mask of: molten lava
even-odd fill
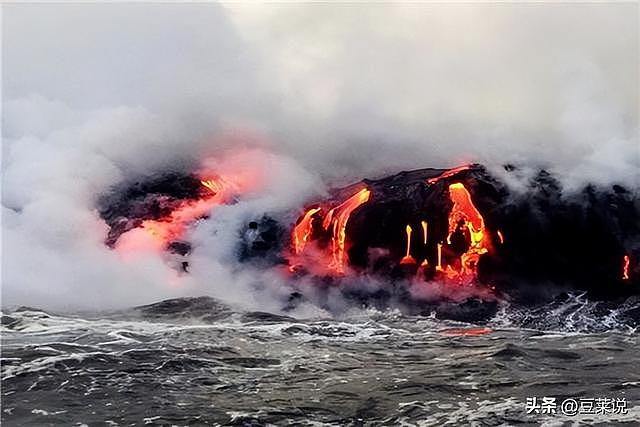
[[[330,225],[333,218],[334,209],[331,209],[326,216],[323,221],[323,223],[322,225],[325,230],[328,230]]]
[[[210,179],[206,180],[202,180],[200,181],[202,185],[210,190],[214,195],[220,192],[223,188],[222,184],[219,180],[217,181],[213,179]]]
[[[424,219],[420,221],[420,228],[414,230],[410,224],[405,225],[403,242],[405,246],[404,256],[399,260],[399,265],[413,265],[430,268],[431,273],[425,270],[426,277],[432,277],[435,269],[436,279],[455,284],[471,284],[477,279],[477,266],[481,255],[488,252],[491,248],[484,219],[474,204],[467,189],[461,182],[453,182],[448,187],[448,196],[453,205],[447,219],[447,230],[435,230],[436,234],[446,235],[446,240],[435,243],[437,248],[437,260],[427,258],[424,254],[429,252],[429,223]],[[371,192],[365,187],[338,205],[313,207],[305,211],[292,229],[290,263],[293,271],[302,263],[308,271],[328,268],[334,273],[343,274],[347,262],[346,249],[346,228],[350,217],[354,210],[369,200]],[[445,172],[438,177],[430,179],[427,183],[433,183],[456,174],[461,171],[469,169],[471,165],[465,165]],[[412,255],[412,244],[417,251],[416,237],[425,246],[419,251]],[[413,234],[418,230],[422,233],[419,237]],[[496,235],[502,242],[502,232]],[[309,245],[313,239],[317,244]],[[420,259],[414,258],[419,253]]]
[[[305,209],[291,231],[291,243],[285,255],[294,272],[306,275],[321,285],[344,284],[350,289],[357,282],[341,277],[341,273],[358,274],[405,283],[422,296],[429,297],[440,290],[454,299],[477,291],[487,296],[510,289],[512,276],[525,283],[547,277],[572,286],[575,279],[577,289],[592,289],[611,277],[634,283],[637,263],[634,253],[619,253],[614,239],[603,238],[609,233],[607,223],[593,222],[590,216],[575,219],[579,224],[573,227],[573,209],[565,209],[565,202],[549,200],[550,211],[557,205],[560,213],[546,216],[544,221],[539,222],[537,205],[530,206],[527,197],[505,198],[502,184],[492,181],[480,166],[466,165],[443,172],[435,178],[433,168],[400,173],[383,179],[369,180],[333,192],[334,197]],[[567,271],[566,265],[578,265],[581,258],[588,259],[602,252],[600,246],[615,254],[612,261],[591,270],[597,278],[589,282],[589,275]],[[588,227],[599,227],[593,242],[573,238]],[[546,175],[541,172],[531,190],[542,191],[547,183]],[[587,210],[600,219],[600,202]],[[582,241],[591,245],[583,250],[578,246]],[[626,206],[627,200],[620,197],[619,206]]]
[[[458,182],[449,185],[449,196],[453,204],[449,217],[449,227],[447,239],[447,251],[449,258],[445,271],[447,279],[461,283],[471,283],[476,277],[477,266],[480,256],[488,251],[489,243],[485,235],[486,231],[483,217],[473,203],[470,194],[463,184]],[[443,271],[442,262],[442,245],[438,245],[438,271]]]
[[[629,271],[630,259],[628,255],[623,256],[623,263],[622,280],[629,280]]]
[[[410,225],[407,225],[406,228],[407,242],[406,251],[406,255],[401,259],[400,264],[414,264],[417,262],[416,261],[410,254],[411,239],[412,229]]]
[[[462,220],[467,225],[471,234],[471,242],[473,246],[478,243],[484,238],[484,220],[479,212],[471,200],[470,194],[462,183],[454,183],[449,186],[449,195],[451,200],[454,204],[449,217],[449,230],[450,236]]]
[[[471,165],[463,165],[446,171],[440,175],[436,177],[428,179],[427,181],[429,184],[433,184],[443,179],[453,176],[462,171],[467,170],[471,168]]]
[[[313,265],[307,263],[307,267],[317,271],[320,263],[333,272],[340,274],[344,273],[345,262],[346,228],[349,218],[354,210],[369,200],[370,191],[364,188],[340,204],[328,210],[322,219],[322,229],[330,234],[330,245],[327,247],[315,248],[322,253],[315,253]],[[294,258],[289,260],[294,262],[290,268],[291,272],[295,270],[301,260],[298,256],[305,252],[305,248],[312,238],[314,221],[317,217],[316,214],[320,215],[324,209],[320,207],[310,209],[299,219],[292,232],[292,247]]]
[[[312,232],[313,223],[314,215],[322,209],[319,208],[312,208],[307,211],[294,228],[292,237],[294,253],[297,254],[301,254]]]
[[[367,188],[361,190],[334,209],[333,218],[332,247],[332,262],[329,266],[334,269],[339,273],[344,273],[346,229],[347,223],[352,212],[358,207],[369,200],[370,192]]]
[[[427,243],[427,231],[428,223],[425,221],[421,221],[422,228],[423,232],[423,244],[426,245]]]
[[[224,196],[224,181],[221,178],[202,180],[201,184],[212,192],[197,200],[189,200],[183,202],[167,216],[156,220],[143,220],[139,227],[134,228],[125,233],[120,237],[117,246],[120,251],[127,252],[136,252],[148,250],[157,251],[164,250],[172,242],[182,238],[189,224],[198,219],[205,217],[214,206],[223,202]]]

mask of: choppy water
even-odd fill
[[[141,309],[98,315],[54,315],[30,308],[4,313],[2,332],[2,424],[7,426],[44,425],[255,425],[272,424],[389,425],[408,424],[431,425],[528,425],[617,424],[640,425],[640,359],[639,338],[632,322],[621,322],[622,311],[603,312],[597,305],[576,299],[534,310],[504,309],[486,325],[492,332],[477,337],[462,334],[471,325],[425,317],[409,317],[396,312],[357,311],[339,318],[298,319],[262,313],[236,312],[207,298],[174,301]],[[625,398],[629,403],[628,415],[585,415],[569,417],[557,415],[526,415],[526,397]]]

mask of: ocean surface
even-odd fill
[[[60,315],[24,307],[2,312],[2,426],[86,425],[90,426],[123,425],[482,425],[640,425],[640,339],[630,314],[639,311],[637,301],[613,310],[577,297],[534,309],[501,308],[496,316],[481,325],[442,320],[429,316],[409,316],[394,310],[355,309],[341,315],[302,319],[257,312],[236,311],[212,299],[206,297],[173,300],[117,312]],[[564,414],[527,414],[527,397],[566,399],[626,398],[627,414]]]

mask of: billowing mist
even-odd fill
[[[278,212],[292,216],[310,198],[323,194],[328,187],[411,168],[449,167],[466,162],[481,162],[496,171],[505,163],[550,169],[568,189],[589,182],[601,185],[616,183],[639,188],[640,152],[638,136],[639,46],[638,5],[633,3],[497,4],[270,4],[111,4],[12,4],[3,6],[2,288],[3,305],[29,305],[62,309],[124,307],[182,295],[213,295],[235,304],[276,310],[281,296],[278,272],[238,267],[233,255],[239,225],[257,213]],[[190,275],[178,275],[157,252],[140,251],[132,258],[103,245],[108,228],[95,209],[97,198],[118,184],[169,170],[196,170],[204,166],[247,171],[260,185],[233,205],[219,207],[188,231],[195,245]]]

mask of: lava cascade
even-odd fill
[[[340,204],[330,209],[324,209],[321,207],[312,208],[306,211],[298,221],[293,230],[292,235],[292,241],[293,251],[295,255],[302,255],[303,251],[313,232],[313,227],[314,215],[327,211],[322,221],[322,227],[324,231],[330,234],[330,243],[321,249],[324,256],[323,262],[327,268],[327,272],[331,274],[344,274],[346,261],[345,245],[347,244],[346,239],[346,228],[350,217],[354,210],[368,201],[371,193],[366,187],[359,191]],[[295,269],[296,265],[294,262],[291,269]]]
[[[434,274],[428,275],[430,280],[437,280],[452,284],[471,284],[476,282],[478,262],[481,256],[491,250],[489,234],[486,228],[484,219],[472,200],[471,195],[463,183],[456,181],[447,186],[448,196],[451,205],[450,212],[446,213],[448,228],[440,233],[436,229],[429,232],[429,220],[425,218],[419,221],[419,235],[410,223],[404,227],[402,239],[405,250],[403,256],[395,261],[397,265],[417,269],[432,269]],[[347,225],[351,216],[357,208],[368,202],[373,192],[365,187],[337,205],[316,205],[307,209],[300,217],[293,228],[291,235],[291,254],[289,258],[292,272],[300,267],[315,271],[319,258],[304,258],[311,242],[323,255],[320,259],[329,274],[343,274],[350,260],[346,250],[350,245],[347,234]],[[442,180],[454,177],[460,172],[468,170],[470,166],[466,165],[443,172],[437,177],[428,179],[421,185],[429,187]],[[437,247],[437,260],[428,259],[425,255],[428,244]],[[420,245],[425,248],[418,258],[411,250]],[[444,233],[447,240],[433,242],[428,240]]]

